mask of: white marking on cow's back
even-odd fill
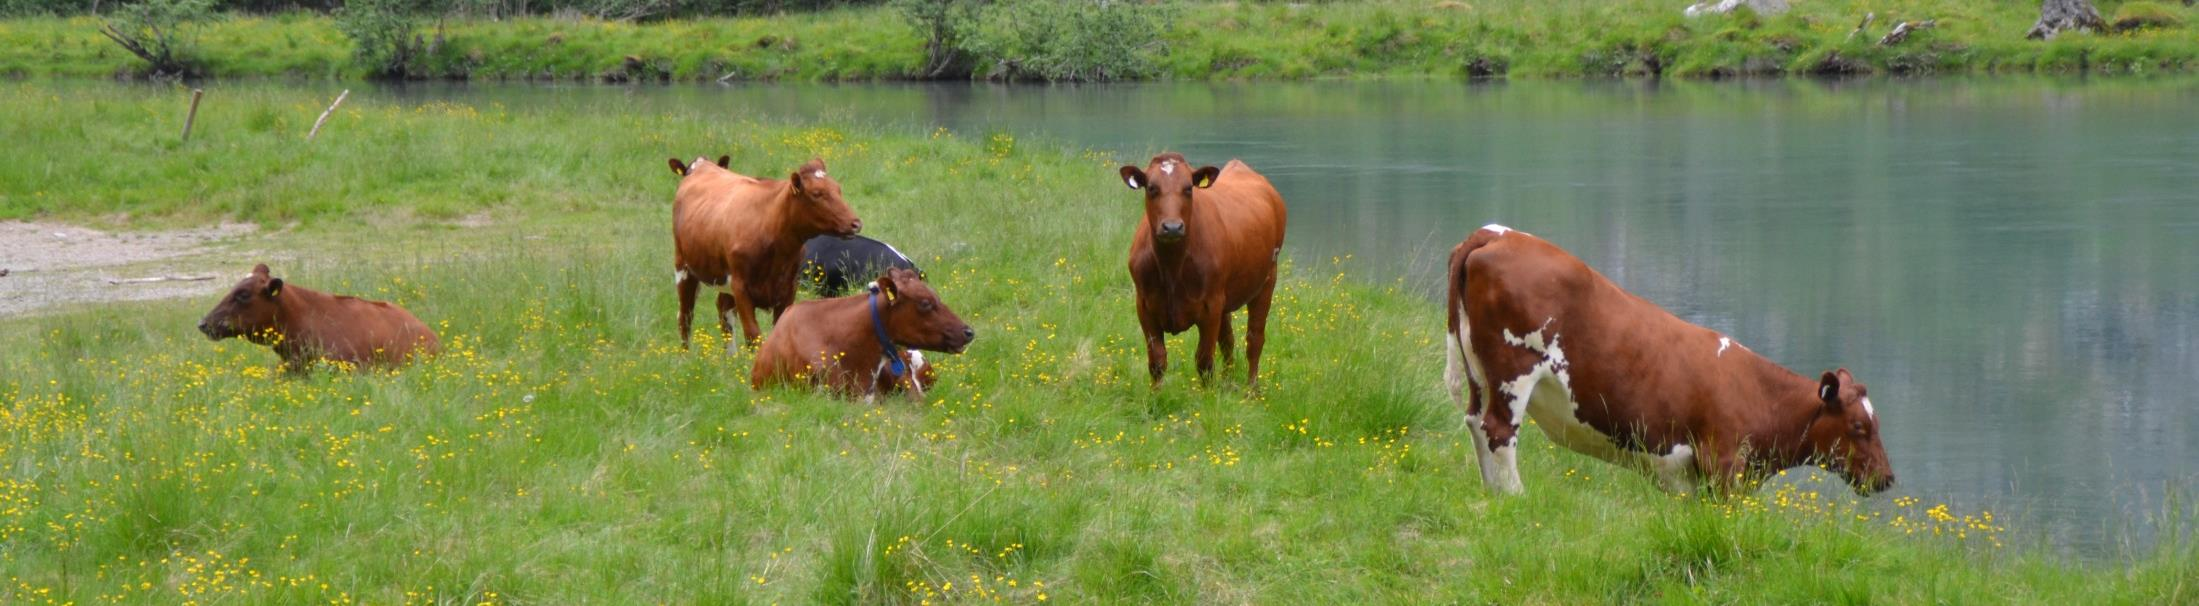
[[[1491,223],[1480,228],[1481,230],[1490,231],[1500,236],[1513,230],[1511,228],[1495,223]]]
[[[890,244],[880,241],[880,244],[885,246],[888,250],[905,262],[914,265],[914,262],[906,255]]]
[[[1716,353],[1718,357],[1722,357],[1723,353],[1732,346],[1732,340],[1728,337],[1721,336],[1719,339],[1719,346]]]

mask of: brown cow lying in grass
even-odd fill
[[[769,310],[776,321],[794,301],[800,275],[804,242],[818,235],[852,236],[860,232],[861,222],[843,200],[839,184],[828,176],[822,159],[811,159],[782,180],[767,180],[741,175],[702,159],[686,164],[675,158],[668,161],[672,171],[681,176],[673,211],[675,277],[679,299],[678,327],[684,347],[690,340],[694,301],[702,285],[719,291],[716,300],[721,330],[731,336],[730,318],[739,317],[745,345],[754,345],[762,333],[754,316],[757,309]]]
[[[923,391],[933,380],[917,349],[959,354],[974,338],[974,331],[953,313],[913,271],[893,268],[875,282],[869,294],[803,302],[790,308],[759,350],[751,378],[752,387],[803,382],[827,387],[844,396],[870,396],[880,392],[905,388],[913,399],[921,399]]]
[[[282,369],[288,373],[304,373],[318,359],[338,362],[354,368],[399,366],[413,359],[440,352],[439,338],[424,323],[402,308],[383,302],[321,293],[274,278],[265,264],[258,264],[199,322],[198,329],[213,341],[239,336],[253,343],[271,347],[283,360]]]

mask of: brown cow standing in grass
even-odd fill
[[[754,346],[762,336],[754,314],[757,309],[769,310],[775,320],[793,304],[800,275],[803,242],[817,235],[853,236],[860,231],[861,222],[843,200],[839,184],[828,176],[822,159],[811,159],[783,180],[765,180],[741,175],[699,158],[689,165],[672,158],[670,168],[682,177],[677,190],[674,209],[675,274],[679,299],[678,324],[684,347],[692,333],[692,310],[699,287],[706,284],[716,290],[720,329],[731,338],[730,316],[737,316],[742,324],[743,345]]]
[[[895,268],[875,281],[869,294],[803,302],[792,307],[762,345],[751,374],[751,385],[759,390],[767,385],[803,382],[825,386],[844,396],[868,395],[905,388],[917,400],[932,381],[931,370],[916,349],[959,354],[974,338],[974,331],[946,307],[914,271]]]
[[[1453,398],[1464,407],[1485,485],[1500,492],[1523,492],[1516,465],[1517,434],[1530,415],[1552,442],[1610,462],[1647,471],[1669,490],[1688,493],[1704,480],[1721,490],[1787,467],[1819,463],[1842,475],[1861,494],[1885,489],[1895,481],[1867,389],[1845,369],[1830,370],[1815,379],[1789,371],[1715,331],[1691,324],[1624,290],[1569,253],[1542,239],[1495,224],[1478,230],[1454,249],[1450,257],[1446,381]]]
[[[1157,388],[1167,367],[1165,335],[1179,333],[1195,326],[1200,330],[1195,364],[1203,380],[1211,376],[1217,339],[1226,362],[1233,348],[1228,314],[1242,308],[1247,308],[1246,350],[1248,386],[1256,387],[1267,319],[1278,274],[1278,261],[1288,219],[1283,199],[1264,177],[1239,160],[1231,160],[1224,169],[1207,166],[1194,169],[1181,154],[1170,152],[1153,157],[1145,170],[1126,165],[1118,171],[1129,188],[1144,191],[1145,213],[1133,237],[1128,266],[1136,289],[1137,312],[1149,354],[1149,372]]]
[[[384,302],[321,293],[271,277],[268,265],[258,264],[199,322],[198,329],[214,342],[239,336],[253,343],[270,346],[283,359],[282,369],[288,373],[304,373],[315,361],[325,359],[350,365],[354,368],[398,366],[415,358],[440,352],[440,343],[431,329],[406,310]]]

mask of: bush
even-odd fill
[[[198,28],[202,25],[219,17],[213,12],[213,0],[144,0],[122,6],[103,22],[101,33],[149,64],[147,74],[157,77],[179,77],[193,75],[199,70],[194,55]]]
[[[351,0],[334,14],[336,27],[355,42],[354,59],[366,69],[370,77],[386,79],[404,79],[421,75],[420,64],[430,49],[420,33],[419,13],[425,7],[411,0]]]
[[[956,43],[972,63],[972,76],[993,79],[1061,81],[1099,81],[1141,79],[1157,72],[1157,58],[1165,52],[1159,34],[1166,26],[1165,7],[1120,0],[1010,0],[991,5],[957,31]]]
[[[2109,22],[2111,27],[2117,31],[2130,31],[2143,29],[2172,28],[2180,26],[2183,21],[2175,9],[2156,2],[2140,1],[2124,3],[2118,6]]]

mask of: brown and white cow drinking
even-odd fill
[[[932,382],[932,375],[919,350],[958,353],[967,348],[976,335],[913,271],[894,268],[875,281],[867,294],[802,302],[790,308],[758,351],[750,382],[753,388],[800,382],[824,386],[843,396],[865,396],[905,389],[917,399]]]
[[[283,359],[282,369],[289,373],[303,373],[319,360],[342,362],[355,368],[396,366],[424,355],[439,353],[440,343],[434,332],[412,314],[392,304],[346,296],[324,294],[271,276],[268,266],[260,263],[231,289],[197,326],[212,341],[241,337],[253,343],[270,347]]]
[[[1669,490],[1688,493],[1701,483],[1728,489],[1776,470],[1817,463],[1843,476],[1860,494],[1886,489],[1895,480],[1867,389],[1844,369],[1831,370],[1814,379],[1789,371],[1719,333],[1681,320],[1654,304],[1625,291],[1569,253],[1538,237],[1492,224],[1475,232],[1451,252],[1449,269],[1446,383],[1454,399],[1465,409],[1485,485],[1502,492],[1523,492],[1515,456],[1520,425],[1531,416],[1554,443],[1607,461],[1647,471]]]
[[[1144,192],[1145,213],[1134,234],[1128,264],[1135,288],[1137,312],[1149,355],[1149,373],[1157,387],[1167,367],[1165,336],[1198,327],[1196,366],[1202,379],[1211,376],[1217,341],[1226,362],[1235,346],[1230,334],[1229,314],[1241,308],[1247,311],[1246,345],[1247,385],[1257,386],[1259,362],[1266,339],[1266,325],[1278,274],[1278,261],[1286,230],[1287,214],[1284,200],[1267,179],[1239,160],[1231,160],[1224,168],[1194,167],[1180,154],[1171,152],[1154,156],[1146,169],[1123,165],[1119,172],[1127,187]]]
[[[695,298],[703,285],[719,291],[716,298],[720,328],[730,338],[732,318],[737,317],[742,325],[743,344],[754,346],[762,335],[754,311],[767,309],[776,320],[794,301],[800,277],[803,242],[818,235],[852,236],[860,231],[861,222],[844,201],[839,184],[828,174],[822,159],[811,159],[781,181],[743,176],[700,158],[690,164],[670,159],[671,169],[681,177],[674,204],[675,279],[679,298],[678,324],[683,346],[689,342]]]

